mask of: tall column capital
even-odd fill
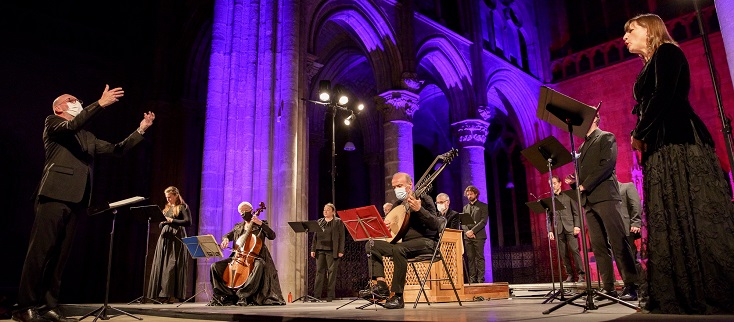
[[[308,53],[306,56],[306,64],[305,68],[306,74],[308,80],[308,84],[310,85],[312,81],[312,79],[320,70],[324,65],[322,64],[317,62],[317,61],[319,57],[315,55]]]
[[[418,95],[406,90],[389,90],[374,97],[377,109],[382,112],[385,118],[385,121],[405,121],[412,122],[412,118],[414,114],[418,109]]]
[[[489,122],[478,119],[469,119],[461,121],[452,124],[452,129],[454,136],[458,139],[458,143],[461,147],[480,146],[484,146],[484,144],[488,135],[488,130]]]

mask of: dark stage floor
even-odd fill
[[[359,300],[336,311],[337,307],[349,301],[340,299],[330,303],[292,303],[285,306],[269,307],[208,307],[201,303],[184,304],[179,308],[171,304],[159,305],[151,304],[137,305],[113,304],[112,306],[140,316],[146,321],[188,321],[201,320],[236,321],[242,320],[255,321],[341,321],[345,320],[366,321],[449,321],[454,322],[473,321],[532,321],[536,320],[549,321],[673,321],[705,320],[710,321],[734,321],[734,316],[691,316],[657,315],[638,313],[629,308],[616,304],[583,313],[583,309],[568,305],[548,315],[543,315],[542,311],[549,309],[559,302],[555,301],[551,304],[543,304],[543,297],[517,297],[509,299],[469,302],[460,307],[457,303],[419,304],[417,309],[412,309],[412,303],[403,310],[387,310],[382,308],[359,310],[354,308],[367,302]],[[100,304],[86,304],[84,305],[65,305],[64,310],[70,315],[79,316],[101,306]],[[128,316],[118,316],[110,320],[116,322],[138,321]],[[83,321],[92,321],[91,317]]]

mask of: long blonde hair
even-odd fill
[[[627,21],[624,26],[624,31],[629,32],[631,27],[631,23],[635,22],[640,26],[647,29],[647,48],[649,57],[645,58],[640,55],[645,61],[650,58],[661,45],[665,43],[669,43],[678,46],[677,42],[671,37],[663,20],[657,15],[648,13],[639,15],[632,18]]]
[[[182,208],[187,206],[187,205],[181,196],[179,192],[178,188],[174,187],[175,186],[170,186],[164,190],[164,194],[168,195],[169,194],[175,195],[177,197],[175,200],[173,205],[167,202],[165,207],[163,211],[165,214],[173,206],[173,213],[174,217],[178,217]]]

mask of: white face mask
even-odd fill
[[[442,204],[437,204],[437,210],[440,212],[444,212],[444,211],[446,208],[445,204],[441,203]]]
[[[406,188],[404,187],[400,187],[402,188],[395,188],[394,190],[396,197],[400,200],[404,200],[407,196]]]
[[[84,109],[79,101],[75,101],[74,103],[70,102],[67,102],[68,109],[66,112],[72,116],[75,117]]]

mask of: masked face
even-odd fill
[[[251,220],[253,216],[251,211],[247,211],[241,214],[243,220],[248,221],[250,221]]]
[[[443,213],[445,209],[446,211],[446,205],[444,203],[441,203],[437,204],[437,210],[442,213]]]
[[[407,196],[407,192],[405,187],[398,187],[400,188],[395,188],[394,190],[396,197],[400,200],[404,200]]]
[[[68,107],[67,111],[66,112],[75,118],[83,109],[82,105],[78,100],[73,102],[68,102],[66,103]]]

